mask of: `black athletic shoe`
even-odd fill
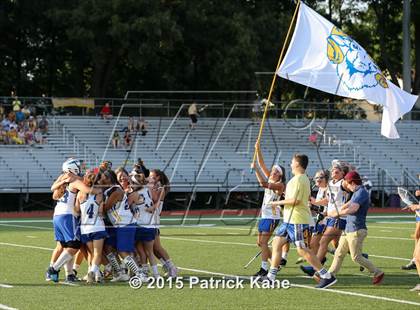
[[[260,269],[255,275],[254,273],[254,277],[263,277],[267,276],[268,272],[269,271],[262,268],[260,268]]]
[[[408,263],[407,265],[401,266],[401,269],[404,270],[412,270],[416,269],[416,264],[412,262]]]
[[[311,266],[300,266],[300,269],[306,274],[311,277],[313,277],[315,273],[315,269]]]
[[[367,259],[368,259],[369,255],[366,253],[362,253],[362,256]],[[359,269],[361,273],[362,272],[363,272],[365,268],[362,266],[361,265]]]
[[[282,258],[280,262],[280,266],[283,267],[285,267],[287,263],[287,260]]]
[[[327,260],[327,257],[323,257],[325,258],[321,260],[321,264],[324,265]]]
[[[75,283],[79,281],[80,281],[76,276],[75,274],[70,274],[72,275],[68,275],[66,278],[65,282],[70,283]]]
[[[57,283],[59,280],[59,271],[56,271],[53,267],[49,267],[47,271],[47,277],[52,280],[52,281]]]
[[[337,280],[332,274],[330,279],[321,278],[319,284],[315,287],[321,289],[325,289],[334,284],[338,281]]]

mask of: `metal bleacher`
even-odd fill
[[[60,172],[61,164],[67,157],[77,156],[85,160],[89,166],[96,166],[103,159],[112,161],[115,168],[126,163],[129,169],[139,156],[149,168],[163,169],[171,180],[173,191],[191,191],[195,186],[197,191],[216,191],[237,186],[237,190],[250,191],[257,190],[255,176],[249,168],[260,123],[253,123],[250,119],[240,118],[201,118],[196,129],[189,130],[189,118],[163,118],[153,117],[147,118],[149,130],[146,136],[137,135],[131,153],[123,146],[117,149],[113,149],[110,139],[114,126],[119,132],[127,126],[127,118],[114,119],[107,122],[98,117],[76,116],[57,116],[49,119],[50,125],[48,143],[38,147],[1,145],[0,150],[0,189],[4,192],[47,192],[53,180]],[[401,138],[397,140],[386,139],[380,135],[380,123],[351,120],[329,120],[327,125],[314,123],[309,127],[298,129],[283,119],[270,119],[264,129],[261,143],[267,167],[276,162],[285,166],[290,179],[289,163],[293,153],[300,152],[308,154],[310,159],[308,174],[313,175],[322,165],[327,169],[333,159],[338,158],[354,164],[362,174],[377,182],[379,170],[395,182],[400,182],[403,171],[414,183],[420,164],[420,122],[403,121],[397,125]],[[315,146],[308,141],[308,136],[317,125],[324,126],[325,134],[319,148],[321,163],[318,158]],[[122,143],[123,133],[120,133]]]

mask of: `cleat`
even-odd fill
[[[337,282],[337,280],[334,276],[330,275],[332,276],[328,279],[322,278],[321,279],[319,283],[316,287],[316,288],[321,289],[325,289],[331,286]]]
[[[384,272],[380,272],[379,274],[373,277],[372,284],[375,285],[379,285],[383,280],[384,276]]]
[[[362,253],[362,256],[367,259],[368,259],[369,255],[366,253]],[[362,266],[361,265],[359,269],[360,271],[361,272],[362,272],[366,269]]]
[[[282,258],[280,262],[280,266],[283,267],[285,267],[287,263],[287,260],[283,258]]]
[[[129,280],[130,279],[128,275],[122,272],[119,273],[110,280],[110,282],[125,282]]]
[[[412,270],[416,269],[416,266],[414,262],[411,262],[406,265],[400,267],[402,268],[400,269],[405,270]]]
[[[327,257],[325,257],[321,260],[321,264],[324,265],[327,260]]]
[[[299,257],[296,261],[296,264],[300,264],[306,261],[305,260],[303,257]]]
[[[313,277],[315,273],[315,269],[311,266],[300,266],[300,269],[306,274],[311,277]]]
[[[95,275],[95,282],[98,283],[104,283],[104,279],[102,273],[99,273]]]
[[[260,269],[257,273],[252,276],[257,277],[263,277],[267,276],[268,272],[269,271],[262,268],[260,268]]]
[[[47,271],[47,277],[51,279],[50,280],[56,283],[60,282],[59,281],[59,271],[56,271],[53,267],[49,267]]]
[[[149,280],[148,276],[144,273],[140,271],[140,272],[137,273],[136,276],[137,277],[144,283],[147,283]]]
[[[89,273],[88,271],[87,278],[87,284],[91,284],[94,283],[95,279],[95,273],[91,271]]]
[[[169,268],[168,275],[171,278],[176,278],[178,273],[178,271],[176,267],[174,266],[173,266]]]
[[[410,290],[410,291],[415,292],[416,291],[420,291],[420,284],[417,284],[416,286],[411,289]]]
[[[71,274],[67,276],[65,282],[68,283],[75,283],[79,281],[81,281],[75,276],[77,275]]]

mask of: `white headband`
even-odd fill
[[[278,165],[273,165],[273,168],[277,170],[279,173],[283,174],[283,172],[280,166]]]

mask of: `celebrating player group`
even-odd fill
[[[159,277],[157,260],[161,261],[163,268],[169,277],[176,277],[177,270],[160,241],[159,223],[165,197],[170,189],[169,180],[163,172],[157,169],[149,171],[140,160],[130,173],[123,168],[112,170],[112,163],[105,161],[98,167],[87,171],[82,176],[84,162],[75,158],[70,158],[62,164],[62,173],[52,185],[53,198],[57,201],[54,212],[53,221],[55,238],[57,244],[51,258],[50,265],[46,273],[46,280],[58,282],[60,269],[65,268],[65,282],[70,283],[78,281],[77,272],[83,260],[87,261],[89,268],[84,280],[88,283],[103,283],[105,278],[112,277],[111,282],[128,281],[131,276],[136,276],[147,282],[151,266],[151,276]]]
[[[350,164],[337,160],[332,161],[331,170],[319,170],[313,177],[317,191],[316,197],[311,197],[311,184],[306,172],[309,160],[305,154],[294,154],[290,166],[293,177],[285,184],[285,169],[275,164],[269,171],[264,162],[258,141],[255,146],[256,150],[256,160],[251,166],[255,171],[258,182],[265,190],[264,198],[261,210],[261,218],[258,224],[258,238],[257,243],[261,250],[261,269],[254,275],[260,277],[261,281],[274,281],[277,274],[287,263],[287,253],[289,249],[289,244],[294,244],[301,258],[296,263],[307,261],[309,266],[299,266],[305,274],[314,278],[317,283],[316,287],[322,289],[327,288],[337,282],[337,276],[346,255],[350,254],[352,260],[360,266],[360,271],[367,270],[372,274],[372,285],[379,285],[384,280],[384,272],[375,266],[368,258],[368,254],[362,252],[363,243],[367,235],[366,217],[370,202],[370,198],[359,174]],[[416,225],[416,243],[413,260],[410,265],[401,267],[406,269],[415,264],[420,275],[420,224]],[[328,251],[335,256],[328,270],[325,265]],[[419,224],[420,205],[413,204],[409,208],[417,213],[416,219]],[[420,284],[411,290],[420,291]],[[268,247],[271,238],[272,250]],[[279,226],[281,213],[283,218],[282,222]]]

